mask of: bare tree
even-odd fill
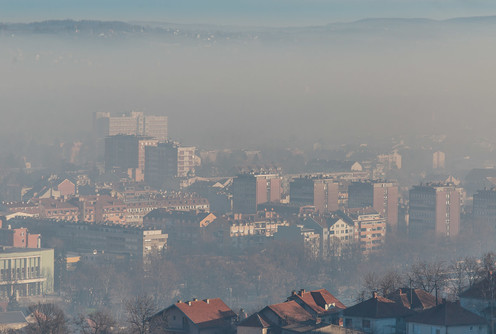
[[[482,256],[479,271],[479,278],[486,278],[492,273],[496,272],[496,254],[491,252],[487,253],[486,253]]]
[[[364,276],[362,286],[356,301],[363,301],[370,297],[373,292],[379,292],[382,296],[386,296],[391,294],[395,291],[402,286],[403,282],[402,276],[398,272],[394,271],[389,271],[380,277],[374,272],[370,272]]]
[[[152,297],[145,295],[140,295],[136,297],[126,301],[125,306],[127,313],[127,321],[129,324],[131,333],[142,334],[147,334],[151,332],[151,328],[150,324],[151,318],[155,313],[156,307]]]
[[[75,322],[76,325],[79,329],[81,334],[110,334],[113,332],[113,328],[116,324],[116,322],[108,310],[98,310],[87,315],[89,316],[80,315]]]
[[[46,334],[64,334],[69,333],[64,313],[60,308],[53,304],[43,304],[39,303],[28,308],[33,315],[34,323],[30,324],[27,329],[27,333]]]
[[[450,285],[451,295],[452,299],[456,299],[456,298],[463,290],[467,285],[467,274],[465,269],[465,265],[463,261],[453,260],[448,266],[448,270],[450,274],[449,287]]]
[[[441,289],[445,287],[447,283],[446,268],[444,262],[438,261],[430,263],[422,261],[414,263],[411,267],[411,271],[407,274],[410,281],[415,288],[420,288],[430,293],[435,293],[436,299],[436,303],[439,297],[438,294]]]
[[[479,278],[480,268],[480,264],[477,258],[473,257],[465,257],[463,260],[465,274],[468,282],[468,284],[470,287],[474,285],[478,280]]]

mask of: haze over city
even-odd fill
[[[496,207],[495,63],[496,3],[480,0],[252,0],[117,1],[7,0],[0,1],[0,252],[0,333],[146,333],[237,334],[394,333],[495,333]]]

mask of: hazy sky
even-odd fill
[[[0,0],[0,20],[5,22],[71,18],[78,19],[150,20],[189,23],[207,23],[257,25],[307,25],[322,24],[338,21],[347,21],[370,17],[423,17],[441,19],[460,16],[496,15],[496,1],[486,0],[148,0],[144,1],[138,0]]]
[[[92,111],[124,112],[132,110],[168,115],[171,136],[187,144],[209,148],[229,146],[256,147],[263,145],[297,146],[304,142],[341,142],[374,136],[386,137],[405,133],[453,133],[471,142],[476,135],[491,135],[494,115],[496,66],[496,19],[492,22],[444,24],[428,22],[398,23],[381,22],[352,24],[343,28],[286,30],[268,29],[257,40],[242,34],[239,40],[225,40],[220,33],[215,42],[190,37],[198,34],[194,29],[188,38],[168,39],[162,35],[137,35],[133,38],[100,39],[98,35],[84,40],[73,33],[20,35],[0,34],[0,96],[3,121],[0,125],[0,134],[24,133],[39,140],[90,134]],[[369,17],[425,17],[442,18],[496,13],[496,1],[324,0],[253,0],[249,1],[201,0],[160,1],[97,0],[0,0],[0,21],[27,21],[64,18],[89,19],[279,25],[316,24]]]

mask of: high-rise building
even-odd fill
[[[149,146],[157,146],[158,140],[151,137],[144,137],[132,135],[114,135],[105,138],[105,168],[107,171],[117,167],[123,170],[136,169],[140,171],[134,175],[143,175],[145,167],[145,149]],[[139,182],[143,180],[135,180]]]
[[[473,195],[473,217],[476,222],[483,222],[488,223],[496,227],[496,189],[494,188],[492,189],[478,190],[476,194]]]
[[[105,138],[105,168],[107,171],[117,167],[126,170],[130,168],[138,168],[139,164],[139,156],[138,151],[139,147],[138,142],[138,137],[134,135],[113,135]]]
[[[441,169],[445,168],[445,153],[441,151],[438,151],[433,153],[433,169]]]
[[[196,164],[196,160],[197,158],[195,154],[196,148],[194,147],[178,147],[178,154],[177,177],[186,177],[189,175],[194,176]]]
[[[233,209],[234,213],[249,214],[253,214],[257,212],[257,205],[269,202],[280,202],[282,190],[281,185],[281,179],[279,175],[275,174],[261,174],[257,175],[251,174],[239,174],[233,181]]]
[[[293,179],[290,185],[290,199],[291,203],[301,206],[311,205],[315,206],[316,210],[322,213],[338,210],[338,206],[339,184],[332,179],[319,179],[304,177]]]
[[[341,217],[346,220],[346,215],[354,222],[354,231],[356,240],[360,246],[362,253],[367,254],[381,249],[385,241],[387,229],[386,228],[387,223],[383,216],[371,207],[366,208],[354,208],[345,210],[344,215],[340,214]]]
[[[348,208],[359,208],[372,207],[385,218],[390,229],[394,230],[397,228],[398,220],[398,187],[396,183],[375,181],[368,181],[364,182],[352,182],[348,188]]]
[[[160,143],[156,146],[147,146],[145,150],[145,169],[144,178],[145,182],[154,187],[161,188],[175,187],[175,179],[177,174],[178,158],[178,146],[172,142],[163,142],[165,143]]]
[[[104,138],[108,136],[121,135],[132,135],[153,137],[161,141],[166,141],[168,134],[168,120],[167,116],[152,116],[146,115],[142,112],[132,112],[119,115],[112,115],[108,112],[95,112],[93,118],[95,135],[99,138]]]
[[[453,185],[431,184],[426,185],[414,186],[409,192],[409,220],[408,227],[410,236],[415,237],[421,237],[428,234],[435,234],[439,236],[454,237],[458,235],[460,226],[460,189]]]

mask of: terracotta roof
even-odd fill
[[[394,318],[406,316],[413,314],[413,311],[409,310],[408,308],[404,307],[402,303],[397,303],[389,299],[382,297],[378,296],[374,296],[373,298],[367,300],[346,309],[342,312],[346,316],[351,316],[380,319],[381,318]]]
[[[338,299],[325,289],[316,290],[307,292],[301,291],[294,294],[287,299],[291,300],[295,300],[297,302],[299,301],[305,304],[318,314],[334,313],[346,308],[347,307],[343,304]],[[329,307],[326,310],[326,305]]]
[[[294,301],[290,301],[282,303],[270,305],[265,309],[269,309],[275,313],[279,317],[285,320],[290,323],[295,322],[303,322],[313,320],[313,318],[310,313],[307,312],[304,308]],[[264,310],[260,311],[263,312]]]
[[[271,326],[269,322],[261,315],[257,313],[252,314],[252,315],[241,322],[240,322],[238,326],[247,327],[267,328]]]
[[[487,324],[486,323],[485,319],[463,308],[456,302],[446,302],[435,307],[426,310],[416,315],[414,315],[406,319],[407,322],[445,326],[454,326],[477,325]]]
[[[395,291],[386,297],[396,302],[402,303],[406,307],[411,309],[420,310],[418,309],[424,310],[436,306],[436,301],[434,296],[426,291],[421,289],[416,289],[402,288]]]
[[[200,327],[209,327],[215,325],[217,325],[222,322],[236,316],[236,315],[219,297],[214,299],[209,299],[208,303],[204,300],[192,301],[187,303],[180,302],[173,305],[180,310],[194,323]]]

